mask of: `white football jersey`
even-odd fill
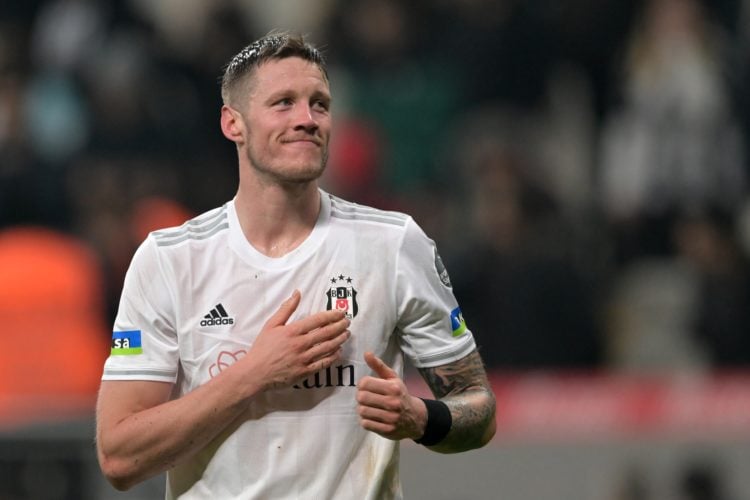
[[[149,380],[175,383],[174,397],[182,396],[214,377],[248,352],[264,323],[296,289],[301,291],[301,304],[290,321],[327,309],[343,309],[351,319],[351,337],[344,346],[342,361],[288,388],[263,393],[252,400],[250,417],[233,432],[223,433],[198,454],[167,472],[167,498],[206,499],[401,499],[398,471],[398,443],[362,429],[356,411],[356,382],[371,372],[362,355],[371,350],[402,375],[404,353],[416,367],[433,367],[459,360],[475,349],[475,342],[462,317],[434,243],[409,216],[349,203],[321,191],[321,212],[312,233],[297,249],[280,258],[269,258],[252,247],[242,233],[233,200],[180,226],[151,233],[136,252],[126,277],[114,329],[111,354],[104,367],[103,380]]]

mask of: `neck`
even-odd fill
[[[243,233],[250,244],[260,252],[270,257],[281,257],[298,247],[312,232],[320,211],[320,197],[316,181],[298,184],[282,185],[277,184],[267,185],[240,185],[235,201],[236,210]]]

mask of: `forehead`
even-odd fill
[[[316,91],[329,92],[329,85],[320,67],[314,63],[297,57],[288,57],[290,58],[268,60],[256,68],[252,77],[251,95],[267,95],[288,88],[308,88]]]

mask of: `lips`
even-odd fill
[[[321,146],[321,142],[316,139],[308,137],[303,137],[305,138],[283,139],[281,142],[285,144],[305,143],[309,143],[319,147]]]

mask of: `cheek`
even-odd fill
[[[267,149],[273,145],[273,134],[269,133],[268,131],[258,127],[255,127],[255,129],[250,129],[250,132],[248,134],[248,142],[251,147],[256,150],[260,150]]]
[[[321,131],[327,136],[330,135],[330,132],[332,128],[332,122],[331,117],[330,115],[326,115],[318,121],[319,126]]]

